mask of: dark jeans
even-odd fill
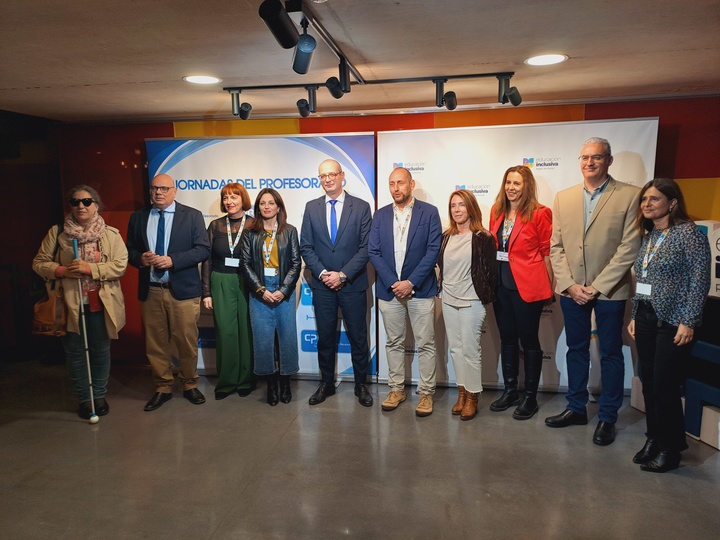
[[[94,312],[89,312],[86,305],[85,317],[88,339],[88,351],[93,388],[93,396],[95,400],[105,397],[110,370],[110,343],[105,324],[104,311]],[[82,330],[82,321],[79,321],[80,334],[68,333],[62,339],[67,365],[67,369],[73,384],[75,393],[80,403],[90,402],[90,394],[85,346]]]
[[[595,312],[601,362],[601,374],[602,392],[599,399],[599,421],[615,423],[618,417],[618,411],[622,404],[624,392],[624,359],[622,351],[622,330],[626,301],[594,300],[585,305],[579,305],[569,297],[562,296],[561,301],[568,350],[566,356],[568,372],[568,391],[566,397],[568,404],[568,410],[585,415],[589,394],[587,388],[589,377],[590,357],[589,350],[591,338],[591,314]]]
[[[322,382],[333,384],[335,379],[336,357],[339,335],[337,328],[338,318],[338,308],[341,309],[347,336],[351,346],[351,358],[355,383],[365,383],[369,368],[369,352],[367,322],[367,302],[366,291],[356,292],[335,292],[331,290],[313,289],[313,304],[318,335],[318,359]]]
[[[544,301],[530,302],[524,302],[517,291],[508,289],[500,285],[497,291],[497,297],[493,305],[502,344],[516,347],[519,339],[524,351],[541,349],[538,336],[540,322]]]
[[[635,318],[635,338],[639,363],[639,374],[643,387],[643,393],[646,411],[647,437],[656,439],[664,450],[681,451],[687,448],[680,387],[684,378],[683,367],[689,354],[691,345],[677,346],[672,342],[678,328],[658,319],[651,305],[646,302],[639,302]]]

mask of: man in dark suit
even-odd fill
[[[339,163],[334,160],[325,160],[319,165],[318,177],[325,192],[324,196],[308,202],[305,209],[301,231],[301,254],[312,275],[310,283],[313,294],[313,303],[318,336],[318,359],[321,376],[321,382],[317,390],[309,399],[310,406],[322,403],[327,397],[335,394],[335,375],[336,355],[339,335],[337,331],[338,307],[341,309],[347,335],[350,342],[355,386],[354,392],[361,405],[369,407],[374,403],[366,385],[369,366],[369,352],[367,322],[367,303],[366,292],[369,286],[367,274],[367,244],[371,221],[371,211],[368,203],[343,191],[345,176]]]
[[[139,297],[146,338],[146,351],[157,390],[145,406],[144,411],[153,411],[172,398],[173,376],[171,358],[171,344],[175,343],[180,359],[180,376],[183,386],[183,396],[194,404],[204,404],[205,398],[197,387],[198,332],[197,325],[200,311],[201,281],[198,265],[210,255],[210,246],[202,214],[197,210],[175,202],[177,188],[170,175],[162,174],[152,179],[150,189],[151,206],[134,212],[129,221],[127,244],[130,264],[139,269]]]
[[[429,416],[433,409],[433,396],[436,384],[436,353],[434,335],[435,296],[438,292],[435,268],[441,245],[441,224],[438,210],[435,206],[415,199],[412,194],[415,184],[410,172],[404,168],[395,168],[389,178],[389,187],[394,202],[378,210],[373,219],[368,246],[368,254],[378,276],[377,291],[378,303],[387,336],[386,351],[388,361],[390,394],[382,404],[383,411],[395,410],[405,399],[405,346],[406,320],[409,318],[417,346],[420,377],[419,388],[420,400],[415,412],[419,416]]]

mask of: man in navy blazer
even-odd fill
[[[201,281],[198,265],[210,255],[210,245],[202,214],[197,210],[175,202],[177,189],[170,175],[162,174],[152,179],[150,189],[151,206],[138,210],[131,215],[128,228],[127,243],[130,264],[139,269],[138,292],[146,338],[146,351],[157,390],[145,407],[144,411],[153,411],[172,398],[173,378],[171,356],[171,343],[175,344],[179,354],[181,379],[183,386],[183,396],[194,404],[202,404],[206,400],[197,387],[198,331],[197,325],[200,311]]]
[[[361,405],[369,407],[374,403],[366,385],[369,366],[369,352],[367,322],[367,303],[366,292],[369,286],[367,271],[367,245],[371,222],[371,211],[368,203],[343,191],[345,175],[339,163],[334,160],[325,160],[319,165],[318,176],[326,195],[306,203],[301,230],[300,248],[303,259],[312,276],[310,283],[313,294],[313,303],[318,336],[318,361],[322,379],[317,390],[309,399],[309,405],[317,405],[335,393],[334,381],[338,340],[338,308],[341,309],[347,335],[350,343],[355,385],[354,391]]]
[[[377,274],[377,289],[378,303],[387,336],[386,353],[388,361],[390,394],[382,404],[383,410],[392,411],[407,398],[404,390],[405,380],[405,347],[406,321],[409,316],[418,351],[420,379],[419,385],[420,401],[416,409],[417,416],[428,416],[433,411],[433,396],[436,384],[436,353],[434,336],[435,300],[438,290],[435,268],[441,245],[441,225],[438,209],[434,206],[414,198],[412,194],[415,184],[410,172],[404,168],[395,168],[389,178],[389,187],[394,202],[378,210],[373,219],[368,246],[368,254]]]

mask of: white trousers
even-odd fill
[[[480,300],[470,301],[471,306],[459,308],[442,303],[442,310],[449,347],[458,386],[463,386],[468,392],[477,393],[482,392],[482,377],[481,346],[480,342],[482,326],[486,315],[486,309]]]

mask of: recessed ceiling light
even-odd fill
[[[215,84],[221,82],[220,78],[209,76],[186,76],[182,78],[184,81],[196,84]]]
[[[536,66],[543,66],[552,65],[564,62],[568,59],[568,56],[560,54],[549,54],[545,55],[541,55],[532,57],[525,60],[525,64]]]

